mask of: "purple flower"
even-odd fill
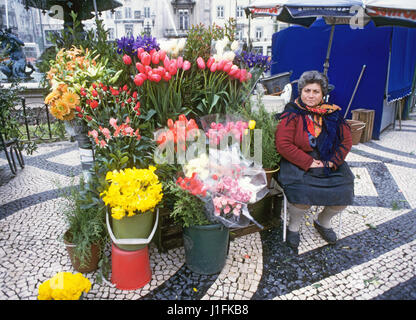
[[[160,50],[159,44],[157,42],[156,38],[150,36],[144,35],[143,37],[138,35],[135,40],[133,36],[128,37],[124,37],[116,40],[117,44],[117,54],[127,54],[131,56],[136,54],[138,48],[142,48],[149,53],[152,49]]]
[[[266,55],[264,56],[260,54],[256,54],[251,52],[242,51],[240,55],[236,55],[237,62],[238,61],[243,64],[249,68],[258,67],[258,68],[262,68],[264,72],[267,72],[271,67],[271,57],[270,57]]]

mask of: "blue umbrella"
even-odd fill
[[[329,68],[329,60],[335,27],[336,24],[349,24],[353,29],[362,28],[371,20],[378,26],[393,26],[416,27],[416,0],[258,0],[246,7],[247,14],[253,17],[269,16],[274,17],[280,21],[292,24],[296,24],[308,27],[318,18],[323,18],[327,24],[332,25],[324,67],[324,73],[326,76]]]

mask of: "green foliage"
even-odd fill
[[[173,217],[176,223],[180,224],[184,227],[194,226],[201,225],[207,225],[212,223],[207,219],[205,213],[205,205],[203,201],[197,197],[184,190],[171,181],[167,186],[167,192],[176,199],[174,203],[173,211],[171,213],[171,217]]]
[[[258,111],[253,111],[248,101],[247,106],[240,108],[240,112],[245,118],[256,121],[256,129],[262,129],[262,164],[263,168],[272,169],[277,168],[279,164],[281,156],[277,151],[275,143],[275,136],[276,128],[279,121],[275,119],[274,115],[266,111],[263,103],[259,103]],[[253,145],[251,145],[251,152],[253,152]],[[251,129],[250,132],[253,136],[253,132]]]
[[[62,207],[62,212],[68,225],[69,237],[67,240],[75,245],[74,252],[83,267],[90,258],[90,251],[92,243],[97,243],[102,249],[107,239],[107,233],[105,221],[105,206],[92,199],[96,197],[89,187],[81,178],[79,187],[72,185],[68,191],[61,191],[62,197],[66,199],[65,203]]]

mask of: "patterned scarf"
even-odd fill
[[[295,102],[298,107],[309,112],[309,114],[306,118],[307,124],[307,128],[309,133],[316,138],[319,136],[322,131],[323,120],[323,116],[334,112],[342,109],[339,106],[335,105],[323,104],[323,102],[315,107],[311,107],[304,104],[300,98],[296,98]]]

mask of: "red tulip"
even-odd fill
[[[197,64],[198,68],[203,70],[204,68],[205,70],[205,63],[202,57],[198,57],[197,60]]]
[[[144,48],[142,47],[141,47],[137,49],[137,57],[140,58],[142,53],[144,52]]]
[[[143,65],[148,66],[149,66],[151,61],[151,57],[149,53],[145,52],[143,52],[140,57],[140,59],[143,64]]]
[[[173,126],[174,124],[172,119],[168,119],[167,123],[168,127],[169,128],[173,128]]]
[[[214,72],[218,69],[217,68],[218,63],[214,62],[213,62],[210,67],[210,71],[213,72]]]
[[[158,82],[160,81],[162,77],[158,74],[156,73],[154,73],[150,75],[149,80],[151,81]]]
[[[134,78],[134,82],[137,86],[141,86],[144,82],[145,81],[143,77],[139,76],[142,74],[136,74],[136,76]]]
[[[130,56],[126,54],[125,54],[122,59],[123,59],[124,64],[129,65],[132,63],[132,60]]]
[[[248,79],[246,77],[247,75],[247,70],[245,69],[241,69],[240,72],[239,78],[240,82],[244,82]]]
[[[171,78],[171,74],[169,72],[165,72],[162,76],[163,80],[165,81],[169,81]]]
[[[171,63],[168,69],[169,72],[172,76],[176,74],[177,72],[177,68],[176,63]]]
[[[136,104],[136,105],[133,109],[134,111],[138,111],[136,110],[140,109],[140,103],[139,100]]]
[[[138,62],[136,64],[136,69],[141,73],[145,73],[145,69],[142,63]]]
[[[228,74],[232,77],[234,77],[234,76],[237,72],[239,69],[236,65],[233,65],[230,70]]]
[[[152,57],[152,63],[156,65],[159,63],[160,59],[159,53],[157,52],[155,52]]]

